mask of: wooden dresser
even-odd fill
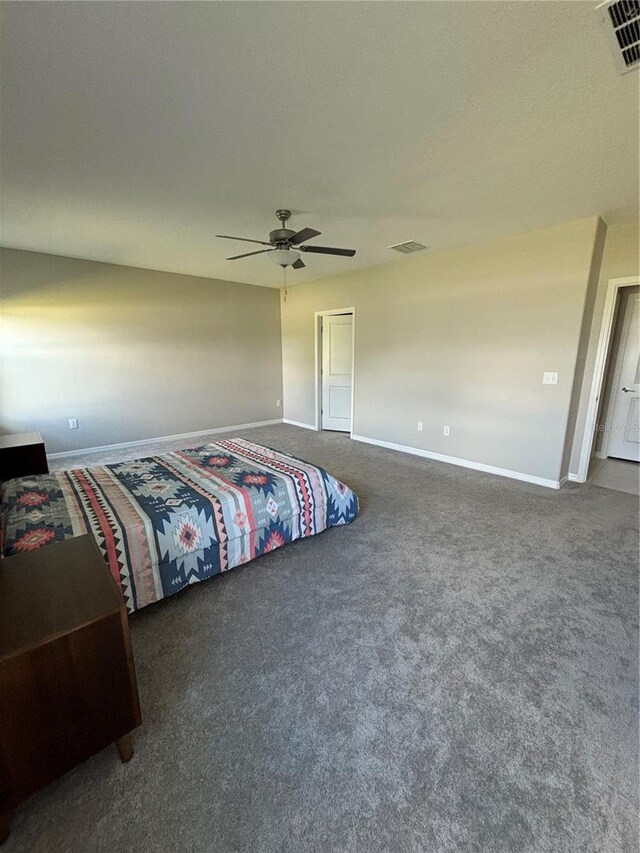
[[[9,480],[17,477],[48,473],[48,466],[44,442],[39,432],[30,432],[20,434],[0,435],[0,482]]]
[[[121,595],[93,536],[83,536],[0,561],[0,841],[8,835],[12,810],[29,795],[110,744],[115,743],[122,761],[128,761],[132,754],[130,732],[141,723],[135,672],[129,636],[128,618]]]

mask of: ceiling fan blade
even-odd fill
[[[294,269],[298,269],[305,268],[305,263],[301,260],[303,259],[299,258],[292,264],[292,268]]]
[[[227,260],[231,260],[243,258],[250,256],[269,252],[274,250],[272,247],[271,249],[259,250],[234,256],[227,258]]]
[[[257,240],[226,235],[215,235],[215,237],[225,239],[229,239],[238,240],[246,242],[250,242],[270,246],[271,243],[264,241]]]
[[[307,246],[299,246],[298,248],[302,251],[314,253],[318,253],[352,257],[356,254],[356,250],[320,246],[312,245]]]
[[[295,234],[290,238],[288,242],[296,245],[304,242],[314,237],[318,236],[322,233],[312,228],[304,228]]]

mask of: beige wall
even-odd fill
[[[588,347],[585,361],[584,380],[581,391],[578,416],[569,469],[572,474],[577,473],[584,432],[586,425],[586,417],[598,343],[601,329],[605,298],[609,280],[613,278],[620,278],[640,275],[640,222],[636,219],[612,224],[608,228],[593,311],[592,323],[589,330]]]
[[[277,290],[203,278],[163,273],[3,248],[0,254],[0,433],[40,429],[50,453],[277,418],[282,414],[275,401],[282,398],[279,295]],[[68,418],[78,417],[80,429],[69,431]]]
[[[604,228],[595,218],[465,248],[404,258],[386,265],[289,288],[282,306],[282,352],[277,290],[5,249],[0,252],[0,432],[40,429],[53,452],[277,418],[284,377],[284,417],[312,425],[315,419],[314,311],[356,306],[356,350],[355,433],[552,480],[566,474],[568,448],[573,448],[569,470],[575,473],[608,278],[638,274],[638,222],[614,224],[607,232],[601,271],[596,275]],[[559,386],[541,385],[542,370],[558,370]],[[68,430],[68,418],[78,417],[80,430]],[[452,427],[449,439],[441,435],[444,423]],[[418,419],[424,422],[424,432],[415,430]]]
[[[355,434],[425,450],[550,480],[560,479],[589,279],[597,256],[597,237],[603,233],[600,220],[593,218],[460,249],[416,255],[388,264],[290,288],[282,302],[284,418],[314,424],[314,311],[356,306]],[[542,385],[542,371],[558,371],[560,380],[557,386]],[[442,436],[445,423],[451,427],[451,437]],[[418,420],[425,424],[422,433],[415,429]]]
[[[584,424],[584,413],[582,408],[583,398],[583,390],[586,384],[587,368],[587,358],[589,350],[589,343],[599,282],[599,278],[607,233],[607,227],[601,218],[597,228],[582,318],[572,393],[570,403],[560,475],[562,479],[567,478],[570,473],[577,473],[569,470],[574,446],[576,445],[576,433],[583,434]]]

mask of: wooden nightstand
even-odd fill
[[[40,433],[36,432],[0,436],[0,482],[9,480],[17,477],[48,473],[48,467],[44,443]]]
[[[31,794],[111,743],[116,745],[122,761],[128,761],[133,752],[129,733],[141,723],[135,672],[130,643],[128,620],[121,594],[93,537],[87,535],[42,547],[36,551],[0,560],[0,789],[0,843],[7,836],[12,809]]]

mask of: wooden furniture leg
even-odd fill
[[[115,740],[115,745],[122,763],[128,763],[132,757],[134,752],[131,734],[127,734]]]
[[[6,841],[8,837],[10,832],[11,821],[12,815],[10,811],[1,815],[0,816],[0,846]]]

